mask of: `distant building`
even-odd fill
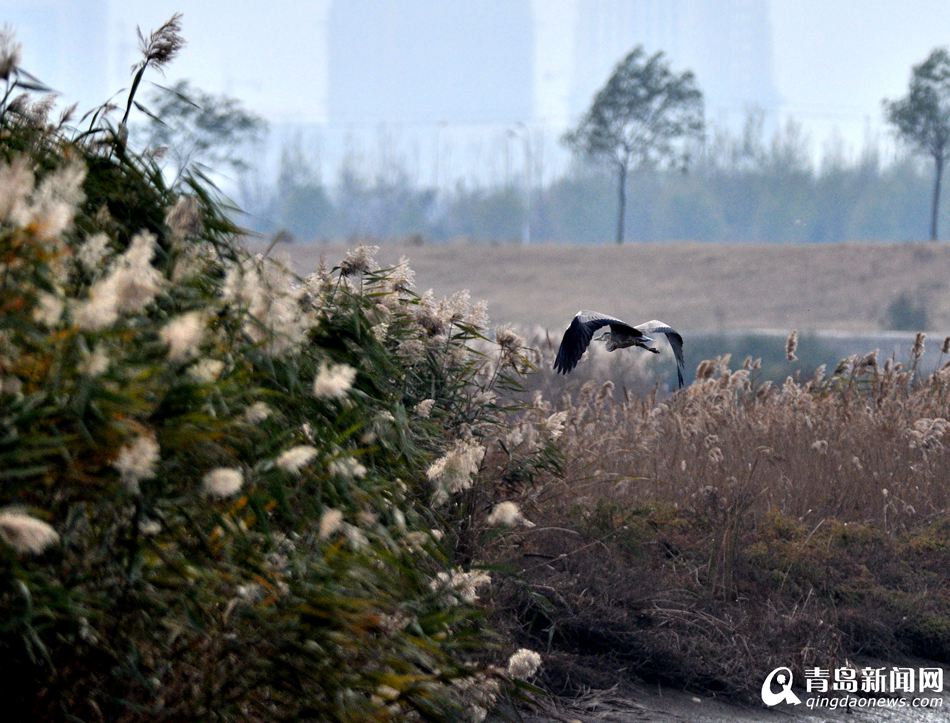
[[[743,117],[750,106],[756,106],[767,112],[776,111],[780,99],[774,83],[772,48],[772,35],[768,3],[760,0],[718,0],[714,2],[690,3],[699,10],[690,20],[686,34],[691,40],[690,45],[678,49],[687,67],[694,67],[700,84],[706,95],[707,115],[711,120]]]
[[[330,124],[435,124],[441,122],[467,124],[498,123],[507,124],[531,119],[533,108],[533,22],[530,0],[466,0],[460,3],[443,0],[333,0],[328,21],[328,86],[327,113]]]
[[[768,3],[760,0],[578,0],[575,45],[575,60],[570,96],[570,113],[576,118],[588,108],[595,93],[603,85],[618,62],[639,43],[649,52],[664,51],[675,71],[693,70],[705,95],[707,115],[711,120],[728,123],[741,118],[751,106],[772,110],[779,102],[773,81],[772,40]]]
[[[110,94],[108,83],[110,75],[108,47],[109,0],[0,0],[0,21],[12,27],[18,42],[23,46],[23,67],[55,90],[63,92],[68,102],[79,101],[83,110],[107,100]]]

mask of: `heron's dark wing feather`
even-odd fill
[[[573,319],[570,325],[564,334],[554,364],[554,368],[557,372],[566,374],[574,369],[588,347],[596,331],[605,326],[609,325],[613,328],[618,325],[635,333],[639,333],[636,329],[619,319],[596,312],[586,311],[580,311]]]
[[[662,333],[666,335],[674,354],[676,360],[678,381],[679,388],[684,387],[684,380],[685,362],[683,352],[683,338],[678,332],[664,322],[656,320],[637,325],[637,329],[645,334]]]
[[[615,317],[592,311],[579,311],[575,317],[576,320],[580,320],[584,325],[594,324],[592,332],[595,331],[605,325],[609,325],[612,331],[623,331],[636,336],[642,334],[637,328],[626,322]]]

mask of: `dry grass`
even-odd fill
[[[442,295],[464,287],[476,298],[488,300],[494,320],[562,330],[579,307],[608,311],[637,322],[658,317],[684,330],[715,330],[761,328],[835,329],[855,332],[881,329],[888,305],[903,292],[924,303],[935,331],[950,329],[950,245],[856,243],[800,246],[699,244],[685,243],[588,246],[541,245],[529,247],[456,244],[452,245],[382,246],[381,260],[393,264],[403,254],[409,257],[421,289],[432,287]],[[322,253],[330,260],[341,257],[341,247],[291,245],[280,247],[301,270],[314,268]]]
[[[885,509],[895,508],[888,523],[893,526],[908,506],[922,516],[945,510],[950,492],[945,483],[950,461],[937,430],[924,437],[915,427],[919,420],[944,417],[950,401],[950,374],[945,371],[925,380],[915,379],[910,371],[859,366],[857,359],[832,378],[752,388],[749,369],[730,370],[721,359],[701,365],[698,381],[685,391],[655,406],[652,399],[634,398],[617,403],[590,387],[568,408],[575,447],[568,450],[575,478],[595,470],[600,491],[620,485],[625,493],[641,500],[646,495],[661,502],[678,503],[710,486],[754,497],[749,506],[762,511],[773,509],[790,516],[833,516],[844,520],[886,522]],[[648,474],[631,475],[631,463],[649,461]]]
[[[702,363],[694,385],[664,400],[616,393],[612,384],[587,386],[562,402],[568,421],[562,441],[564,476],[521,490],[521,508],[538,526],[492,541],[485,553],[516,572],[498,595],[515,619],[515,633],[548,647],[546,683],[561,691],[608,686],[629,674],[701,690],[752,697],[766,672],[779,665],[828,667],[857,654],[925,656],[942,661],[950,660],[950,589],[945,572],[950,566],[950,458],[944,418],[950,403],[950,369],[923,378],[913,369],[852,358],[828,377],[779,385],[753,385],[748,369],[730,370],[726,359]]]

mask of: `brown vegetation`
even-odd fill
[[[666,399],[617,394],[612,384],[590,384],[564,400],[563,476],[520,487],[516,496],[526,517],[537,525],[490,540],[484,554],[512,572],[495,599],[510,616],[513,632],[544,652],[546,684],[564,692],[611,685],[629,676],[752,698],[766,672],[780,665],[832,667],[857,654],[884,656],[915,655],[950,661],[950,531],[946,410],[950,401],[950,368],[922,378],[915,369],[870,357],[845,360],[831,375],[777,385],[752,383],[753,362],[733,371],[725,358],[701,363],[696,383]]]
[[[494,320],[562,331],[578,308],[594,308],[636,321],[659,317],[682,330],[724,330],[758,328],[838,329],[844,331],[872,331],[888,327],[888,309],[900,296],[925,305],[930,326],[935,330],[950,329],[950,246],[911,244],[740,245],[683,243],[679,244],[632,244],[623,247],[539,245],[530,247],[465,244],[397,246],[383,245],[380,256],[385,263],[395,263],[402,254],[409,257],[421,289],[432,287],[439,294],[450,294],[461,288],[469,289],[474,299],[487,299]],[[315,267],[323,253],[329,261],[343,256],[343,247],[290,245],[281,247],[303,273]]]

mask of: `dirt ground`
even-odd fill
[[[556,329],[565,325],[579,308],[603,311],[637,322],[657,317],[683,330],[788,329],[831,329],[856,333],[884,329],[887,306],[902,292],[926,305],[932,332],[950,331],[950,244],[885,244],[859,243],[818,245],[639,244],[590,246],[538,245],[529,247],[464,244],[430,245],[383,245],[380,260],[392,264],[402,255],[409,257],[419,292],[431,288],[443,295],[467,288],[475,299],[487,299],[493,323],[508,322]],[[273,250],[272,255],[289,255],[299,272],[310,272],[323,254],[330,264],[341,260],[347,245],[282,245]]]
[[[682,691],[653,688],[644,685],[632,684],[605,691],[595,691],[575,699],[549,701],[547,710],[522,718],[527,723],[547,723],[555,721],[562,723],[636,723],[645,722],[690,723],[934,723],[950,721],[950,691],[935,696],[943,701],[938,707],[925,709],[908,707],[835,709],[819,706],[809,709],[807,705],[808,695],[798,690],[803,702],[799,707],[782,704],[771,709],[760,706],[747,706],[695,695]]]

